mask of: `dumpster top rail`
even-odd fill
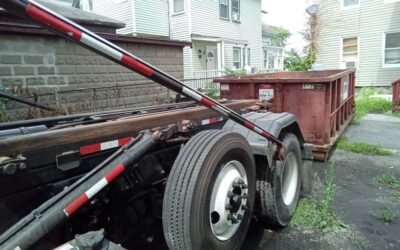
[[[313,71],[285,72],[280,72],[268,73],[238,77],[224,78],[215,78],[213,82],[224,83],[253,83],[251,82],[260,83],[305,83],[303,82],[312,83],[326,83],[334,81],[338,79],[351,73],[355,72],[355,69],[347,69],[345,70],[335,70]]]

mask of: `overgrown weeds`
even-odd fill
[[[358,125],[360,122],[361,118],[371,112],[381,112],[383,113],[388,111],[391,110],[392,106],[392,102],[385,99],[381,98],[372,97],[372,95],[379,94],[380,90],[377,88],[369,87],[365,87],[367,88],[362,88],[359,94],[356,98],[355,102],[356,106],[356,112],[351,124],[354,125]]]
[[[370,155],[379,155],[383,156],[392,155],[392,151],[389,150],[381,146],[364,143],[355,142],[353,143],[348,141],[348,140],[345,136],[341,136],[343,137],[340,137],[337,143],[337,148],[343,150],[361,154]]]
[[[336,193],[339,188],[334,182],[336,176],[334,163],[332,163],[326,171],[325,179],[322,186],[322,196],[319,198],[308,198],[300,200],[299,204],[293,217],[290,224],[292,226],[298,227],[309,230],[314,233],[318,233],[321,232],[325,234],[330,234],[332,233],[338,235],[343,238],[347,238],[360,247],[364,247],[368,245],[368,241],[358,232],[355,226],[351,225],[346,225],[333,211],[333,203]]]
[[[215,83],[211,81],[211,82],[208,83],[205,89],[206,93],[206,95],[212,99],[217,100],[219,99],[220,95],[220,91],[219,86]]]
[[[396,216],[396,211],[390,208],[389,208],[386,207],[381,209],[379,216],[380,219],[387,223],[393,222],[397,215]]]
[[[393,173],[384,173],[384,174],[377,176],[372,179],[372,183],[379,186],[384,186],[397,189],[400,191],[400,181],[399,179],[395,177]]]
[[[291,225],[295,226],[299,226],[313,230],[318,231],[322,230],[324,232],[338,232],[346,227],[344,223],[337,217],[333,211],[332,207],[332,203],[338,188],[334,181],[335,174],[332,165],[326,175],[325,180],[323,184],[323,194],[321,199],[315,199],[307,198],[300,201],[296,211],[291,221]]]

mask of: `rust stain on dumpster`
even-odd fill
[[[393,93],[392,102],[392,112],[400,112],[400,78],[392,83],[392,95]]]
[[[313,153],[314,159],[323,161],[327,160],[330,150],[339,136],[348,125],[353,115],[354,111],[355,69],[348,69],[346,70],[335,70],[292,72],[280,72],[263,74],[232,78],[218,78],[213,81],[219,82],[221,87],[221,98],[234,99],[257,99],[268,102],[272,112],[289,112],[295,114],[298,118],[301,129],[307,142],[314,144]]]

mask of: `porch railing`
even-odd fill
[[[193,73],[193,77],[194,79],[203,78],[210,78],[221,77],[225,75],[225,71],[223,70],[204,70],[202,71],[194,71]]]
[[[225,75],[225,71],[221,70],[207,70],[203,71],[197,71],[193,72],[193,78],[183,80],[185,84],[187,84],[191,87],[197,90],[205,90],[207,86],[211,81],[212,83],[213,78],[226,76]]]

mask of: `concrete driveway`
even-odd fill
[[[317,232],[299,227],[290,227],[280,230],[264,230],[256,224],[252,225],[243,249],[356,249],[400,249],[400,197],[391,196],[387,187],[378,186],[372,183],[372,178],[387,173],[400,179],[400,118],[375,114],[370,114],[363,118],[359,126],[351,126],[346,130],[345,134],[350,142],[363,142],[381,146],[393,150],[394,154],[390,156],[368,156],[339,150],[335,151],[328,163],[315,162],[313,166],[314,180],[314,191],[318,192],[318,185],[323,180],[326,169],[333,166],[336,170],[335,182],[339,188],[333,202],[333,210],[342,221],[350,228],[345,229],[351,232],[345,236],[339,233],[327,233]],[[381,217],[382,209],[389,208],[397,215],[391,223],[384,222]]]

